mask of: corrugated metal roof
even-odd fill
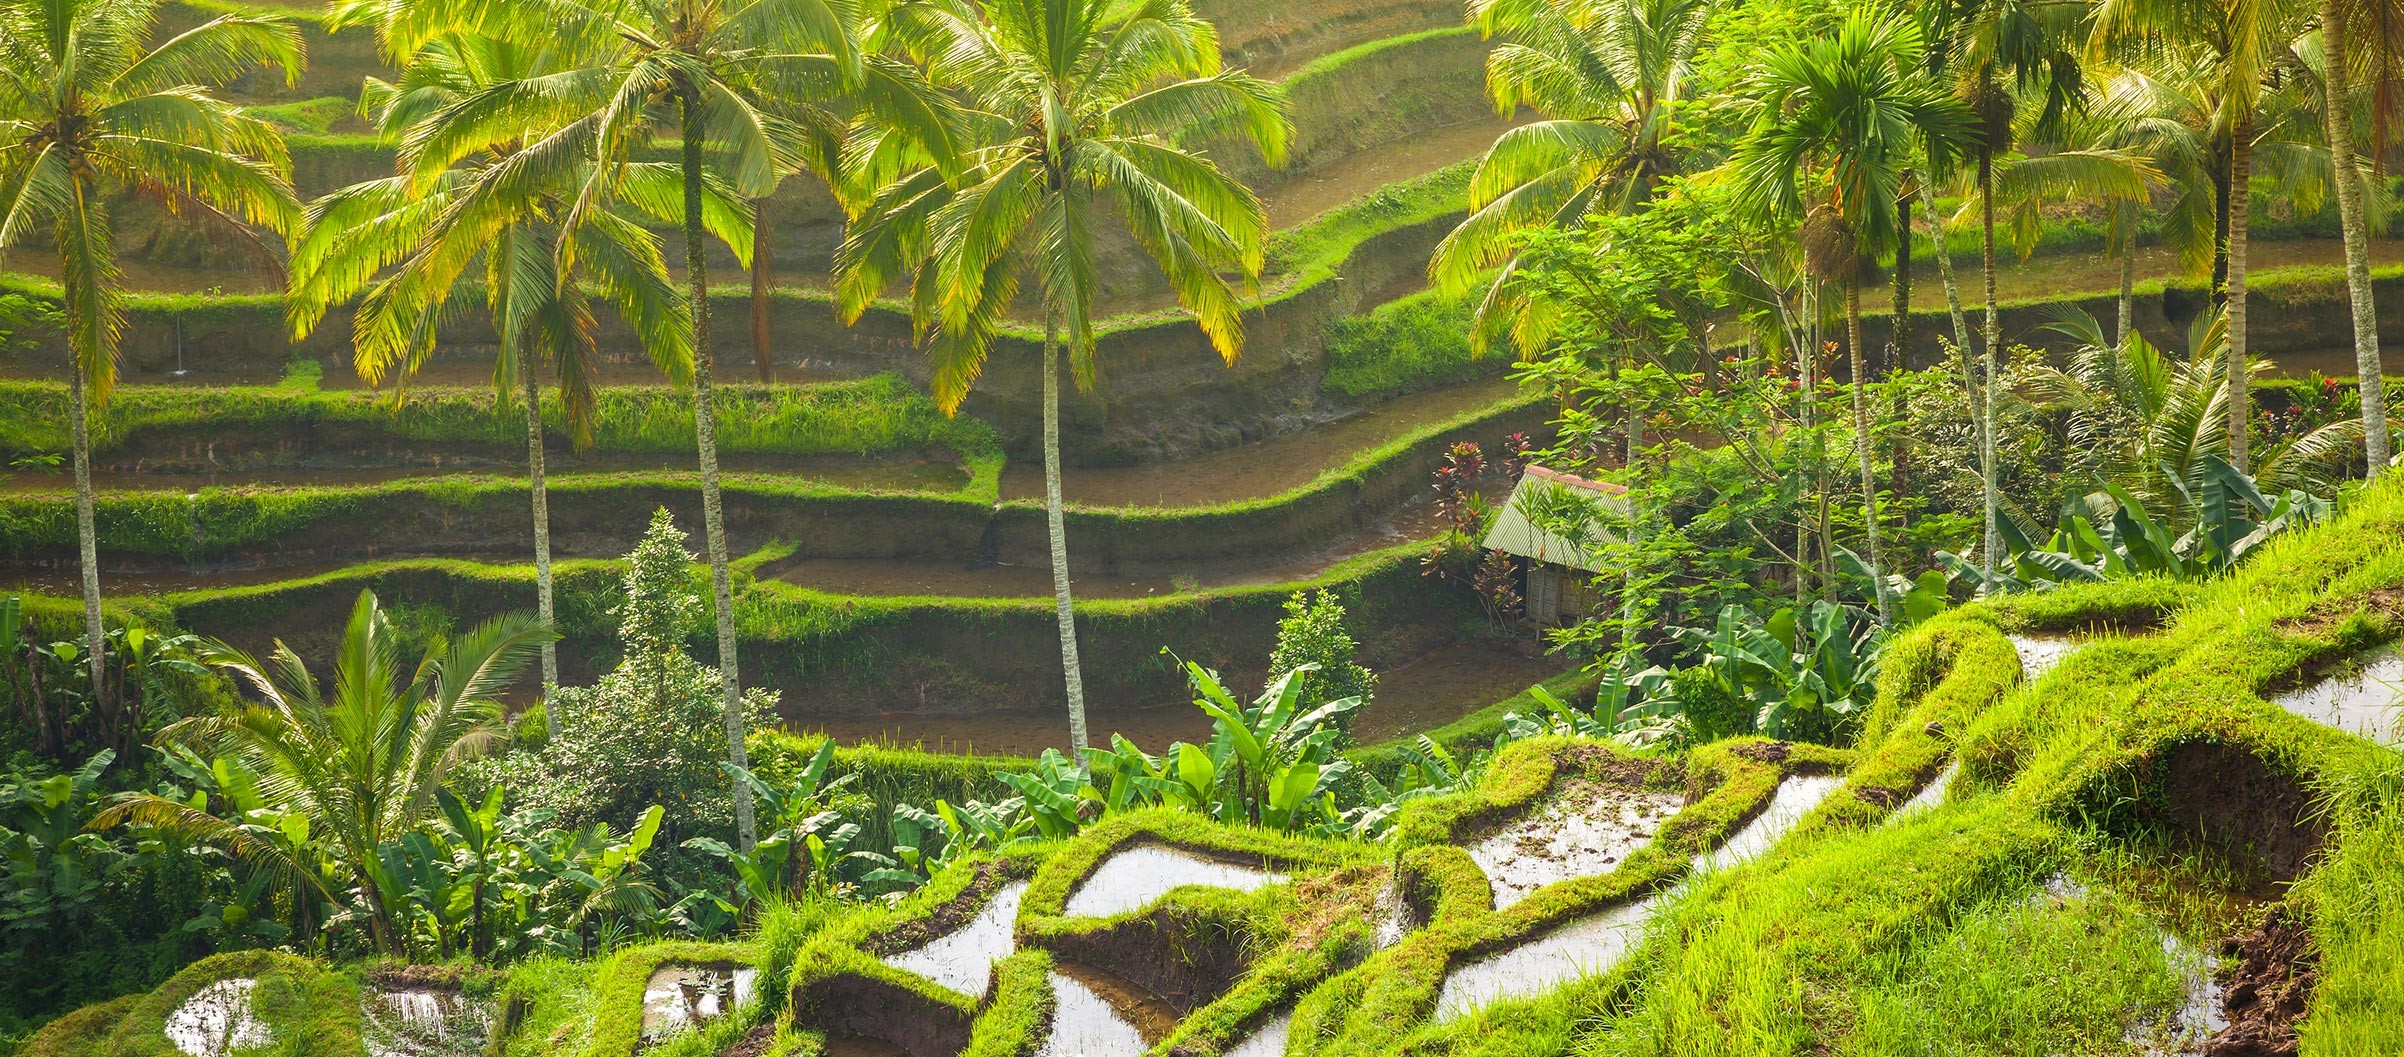
[[[1596,572],[1606,572],[1602,559],[1570,540],[1538,527],[1526,516],[1523,498],[1544,489],[1567,499],[1583,501],[1596,508],[1594,529],[1599,542],[1618,538],[1608,525],[1628,516],[1627,488],[1530,464],[1482,542],[1484,547],[1534,560]],[[1549,500],[1540,497],[1532,502],[1544,503]]]

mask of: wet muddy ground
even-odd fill
[[[373,485],[417,479],[454,479],[466,474],[524,485],[522,466],[479,463],[462,466],[417,465],[370,468],[246,470],[154,473],[137,470],[97,471],[91,475],[94,489],[107,492],[161,491],[191,494],[208,488],[255,489]],[[957,462],[922,459],[849,462],[811,458],[742,457],[722,459],[725,480],[761,479],[779,482],[804,482],[872,492],[955,492],[967,483],[968,474]],[[697,487],[699,478],[690,456],[583,458],[567,465],[546,466],[546,480],[557,485],[583,475],[630,472],[690,478]],[[70,469],[56,471],[0,473],[0,493],[72,494],[74,483]]]
[[[1607,873],[1651,840],[1661,825],[1684,805],[1679,794],[1629,789],[1573,778],[1542,802],[1533,813],[1470,845],[1467,852],[1489,879],[1497,911],[1509,907],[1545,885],[1570,878]]]
[[[1510,697],[1565,670],[1558,658],[1530,657],[1475,641],[1446,646],[1410,663],[1379,673],[1378,689],[1370,704],[1353,716],[1355,742],[1373,744],[1438,727]],[[938,715],[888,714],[802,718],[794,725],[823,732],[843,743],[913,746],[933,751],[1020,756],[1038,756],[1044,748],[1065,748],[1068,733],[1065,713],[1012,711]],[[1178,740],[1199,744],[1211,735],[1210,717],[1187,702],[1137,708],[1094,708],[1088,716],[1097,743],[1107,743],[1109,733],[1121,734],[1146,751],[1159,753]]]
[[[759,970],[746,966],[714,966],[674,965],[660,967],[649,979],[643,995],[643,1039],[656,1040],[729,1014],[753,997]]]
[[[2071,653],[2084,644],[2083,640],[2069,636],[2012,634],[2008,636],[2020,658],[2024,682],[2033,683],[2049,672]]]
[[[493,1030],[493,1011],[489,1001],[473,998],[453,989],[405,988],[392,990],[371,989],[362,997],[362,1042],[368,1057],[477,1057],[482,1054]]]

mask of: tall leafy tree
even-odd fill
[[[591,301],[596,297],[614,306],[661,370],[678,383],[691,375],[687,309],[669,276],[656,238],[617,209],[596,210],[576,232],[575,272],[562,274],[557,241],[568,234],[560,224],[592,164],[592,120],[568,122],[557,128],[497,130],[486,140],[445,134],[462,101],[496,85],[541,73],[544,51],[471,33],[449,33],[424,43],[407,59],[398,85],[369,79],[363,98],[375,111],[381,132],[403,144],[398,174],[337,190],[310,206],[308,233],[295,244],[286,310],[297,336],[310,332],[331,306],[362,296],[353,320],[354,361],[370,383],[407,379],[435,350],[436,336],[470,278],[479,285],[497,337],[493,384],[505,400],[515,391],[524,415],[534,538],[538,618],[550,623],[554,612],[540,367],[555,371],[572,443],[590,442],[597,354]],[[625,197],[652,208],[654,219],[672,219],[679,171],[663,162],[630,166],[626,184],[645,192]],[[742,238],[740,213],[720,196],[706,215],[722,238]],[[558,684],[556,646],[546,641],[540,654],[543,684]],[[444,154],[428,157],[420,152],[430,142],[444,145]],[[550,735],[558,735],[558,715],[545,710]]]
[[[131,193],[164,198],[169,205],[284,234],[298,225],[300,207],[288,183],[288,158],[273,126],[212,95],[208,89],[260,68],[280,68],[291,82],[303,62],[298,32],[284,19],[260,15],[225,15],[156,43],[156,0],[0,0],[0,249],[43,237],[59,262],[71,372],[70,403],[76,516],[89,671],[95,696],[103,693],[105,637],[102,622],[90,463],[90,408],[106,400],[116,381],[118,344],[126,320],[109,203]]]
[[[1502,134],[1481,162],[1470,186],[1470,214],[1437,246],[1428,271],[1438,291],[1465,293],[1498,268],[1479,307],[1473,339],[1481,349],[1508,332],[1527,348],[1540,345],[1550,318],[1543,303],[1530,301],[1509,282],[1517,234],[1535,227],[1570,227],[1590,212],[1630,212],[1648,201],[1661,177],[1680,171],[1680,154],[1665,142],[1677,108],[1684,100],[1687,78],[1712,0],[1470,0],[1470,16],[1483,34],[1501,41],[1487,58],[1487,89],[1499,113],[1511,114],[1524,105],[1546,116]]]
[[[1291,129],[1272,87],[1240,71],[1221,70],[1215,28],[1181,0],[930,0],[893,11],[897,34],[931,62],[935,81],[954,89],[961,103],[962,174],[925,170],[886,185],[838,253],[839,303],[847,319],[856,319],[889,281],[909,271],[913,320],[933,359],[933,396],[946,411],[955,410],[979,377],[1026,274],[1036,281],[1042,319],[1043,448],[1048,528],[1072,747],[1086,747],[1085,705],[1073,615],[1059,464],[1059,393],[1062,354],[1081,388],[1095,381],[1096,230],[1106,224],[1124,225],[1219,352],[1232,363],[1244,341],[1238,298],[1220,269],[1239,266],[1248,277],[1262,268],[1265,219],[1256,195],[1201,154],[1180,145],[1208,132],[1233,132],[1251,140],[1271,163],[1281,163]]]
[[[1925,46],[1916,23],[1856,10],[1828,37],[1777,49],[1755,70],[1747,89],[1754,120],[1732,163],[1747,200],[1759,211],[1804,216],[1800,234],[1814,274],[1843,289],[1850,365],[1856,454],[1864,500],[1867,558],[1882,623],[1891,615],[1882,559],[1860,320],[1860,279],[1864,264],[1897,238],[1893,203],[1923,136],[1954,142],[1970,135],[1971,118],[1961,104],[1927,81],[1913,75]]]
[[[2230,393],[2225,405],[2231,462],[2243,471],[2251,466],[2248,435],[2251,397],[2247,387],[2247,235],[2254,153],[2258,134],[2256,112],[2265,85],[2310,11],[2300,0],[2099,0],[2092,13],[2091,52],[2125,55],[2164,64],[2184,62],[2201,65],[2218,103],[2211,125],[2227,161],[2223,169],[2226,269],[2219,286],[2226,305],[2227,345],[2223,376]]]
[[[402,661],[399,639],[372,592],[360,593],[340,641],[331,684],[321,685],[300,656],[280,642],[265,664],[235,649],[214,643],[207,660],[240,680],[258,701],[239,711],[184,719],[160,732],[161,741],[186,745],[211,756],[237,756],[262,777],[258,789],[270,810],[306,819],[313,843],[330,857],[339,882],[352,884],[368,903],[371,935],[379,950],[402,957],[410,953],[391,913],[406,894],[383,867],[381,852],[435,816],[438,794],[457,764],[504,742],[500,697],[551,630],[524,614],[507,615],[481,625],[450,644],[438,643],[413,667]],[[131,820],[165,827],[191,839],[215,841],[338,904],[344,900],[312,862],[298,861],[289,847],[260,839],[238,822],[212,816],[186,802],[147,794],[130,797],[95,819],[95,828]]]

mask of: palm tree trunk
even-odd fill
[[[2361,412],[2365,430],[2366,478],[2375,478],[2387,464],[2389,432],[2387,427],[2376,317],[2369,271],[2367,236],[2352,137],[2350,88],[2347,82],[2347,44],[2336,0],[2320,0],[2319,15],[2326,58],[2326,112],[2330,154],[2343,235],[2347,282],[2351,303]]]
[[[1624,576],[1622,590],[1620,651],[1623,656],[1634,656],[1635,634],[1637,571],[1635,562],[1630,561]],[[1626,424],[1627,444],[1624,462],[1632,487],[1641,484],[1635,473],[1644,444],[1644,419],[1642,407],[1632,400],[1626,408]],[[1631,546],[1639,540],[1639,526],[1636,520],[1636,514],[1631,501],[1628,536]]]
[[[1982,571],[1991,579],[2000,545],[1998,483],[1995,449],[1995,403],[1998,368],[1996,347],[2000,339],[1997,300],[1992,154],[1982,148],[1978,158],[1982,228],[1982,263],[1985,305],[1981,345],[1983,375],[1981,396],[1974,402],[1978,411],[1983,514]]]
[[[1877,495],[1871,447],[1873,436],[1870,426],[1866,388],[1867,384],[1861,338],[1859,284],[1858,276],[1848,276],[1845,281],[1847,323],[1856,450],[1864,503],[1867,561],[1873,585],[1879,621],[1882,626],[1890,623],[1890,609],[1881,552]]]
[[[1083,750],[1089,746],[1084,695],[1067,558],[1060,464],[1059,413],[1059,347],[1057,313],[1047,300],[1043,369],[1043,453],[1045,473],[1047,530],[1055,590],[1056,610],[1070,724],[1070,744],[1072,755],[1081,760]]]
[[[731,594],[731,581],[714,433],[713,356],[710,343],[702,197],[702,135],[699,101],[690,85],[685,87],[682,103],[684,225],[693,332],[693,378],[697,444],[702,482],[705,536],[711,572],[729,764],[747,770],[742,693],[737,664],[738,647]],[[739,849],[749,853],[757,841],[752,797],[747,784],[730,779]]]
[[[770,199],[764,196],[753,200],[754,214],[751,278],[751,334],[756,368],[760,383],[770,383],[775,380],[774,359],[770,343],[769,312],[769,293],[771,281],[770,244],[768,217]]]
[[[2133,327],[2133,289],[2135,270],[2135,247],[2137,207],[2131,203],[2121,203],[2115,207],[2122,256],[2115,339],[2116,346],[2125,347]]]
[[[98,571],[95,519],[95,499],[90,472],[90,438],[86,371],[76,362],[71,388],[71,408],[72,450],[81,586],[84,604],[87,660],[94,704],[105,700],[105,638]],[[16,644],[8,642],[0,647],[13,649]],[[81,303],[70,297],[69,304]]]
[[[555,623],[554,599],[539,380],[530,348],[520,347],[517,356],[526,423],[539,619],[548,627]],[[556,644],[546,637],[541,647],[540,660],[541,683],[546,701],[545,714],[547,736],[555,741],[560,735],[560,718],[547,702],[548,694],[559,683]]]
[[[1911,253],[1912,247],[1912,207],[1917,191],[1909,191],[1899,196],[1896,205],[1896,218],[1899,232],[1898,245],[1894,257],[1892,288],[1891,349],[1887,369],[1890,374],[1904,370],[1910,354],[1913,323],[1911,312],[1912,296]]]
[[[1965,314],[1947,244],[1946,234],[1936,207],[1935,195],[1929,194],[1922,197],[1942,286],[1948,307],[1955,345],[1968,357],[1970,346]]]
[[[2247,432],[2251,405],[2247,368],[2247,238],[2251,152],[2250,115],[2240,114],[2235,120],[2231,136],[2228,221],[2226,384],[2227,433],[2232,465],[2249,473],[2251,466]]]

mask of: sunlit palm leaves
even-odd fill
[[[1680,155],[1664,143],[1684,91],[1686,74],[1710,7],[1708,0],[1471,0],[1471,17],[1483,33],[1500,40],[1487,62],[1487,86],[1499,113],[1510,114],[1523,105],[1546,116],[1499,136],[1471,180],[1470,215],[1442,241],[1430,263],[1429,275],[1440,292],[1463,293],[1500,267],[1479,309],[1473,343],[1481,350],[1508,333],[1525,348],[1539,344],[1553,321],[1541,303],[1532,303],[1507,282],[1517,233],[1540,226],[1569,227],[1590,211],[1628,211],[1642,206],[1660,177],[1680,171]]]

